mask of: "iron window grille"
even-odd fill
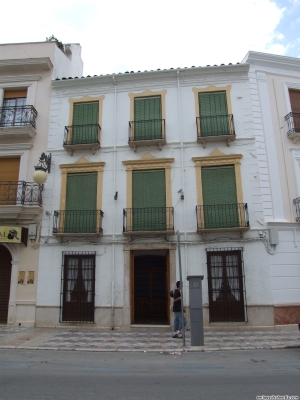
[[[96,144],[100,144],[99,139],[99,133],[101,129],[100,124],[87,124],[85,125],[81,125],[65,126],[64,139],[63,145]]]
[[[28,105],[24,105],[22,106],[5,106],[0,108],[0,127],[21,126],[31,126],[36,129],[36,121],[37,113],[36,109],[32,106]]]
[[[165,139],[165,119],[153,119],[151,120],[129,121],[129,141],[150,140]]]
[[[291,112],[285,116],[285,120],[287,121],[288,125],[288,129],[287,136],[289,136],[293,134],[294,133],[300,133],[300,113],[297,113]]]
[[[174,231],[174,207],[150,207],[148,208],[129,208],[123,209],[123,232],[142,231]]]
[[[204,205],[200,205],[196,206],[197,230],[210,229],[235,228],[242,227],[246,228],[250,226],[249,221],[248,208],[247,203],[238,203],[234,204],[226,204]]]
[[[196,118],[197,130],[197,134],[198,138],[201,138],[211,136],[235,135],[234,119],[232,114],[227,114],[229,115],[224,115],[204,116]]]
[[[22,181],[0,181],[0,205],[17,205],[38,206],[42,206],[42,198],[43,186],[35,183]]]
[[[61,282],[60,303],[60,322],[85,323],[94,323],[95,295],[95,273],[96,263],[95,265],[96,252],[62,252]]]
[[[300,222],[300,197],[299,197],[295,199],[294,198],[293,202],[296,208],[296,222]]]
[[[248,322],[246,295],[245,279],[243,255],[243,248],[233,248],[206,248],[207,258],[208,284],[209,300],[209,322]]]

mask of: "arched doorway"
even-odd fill
[[[11,275],[11,271],[12,267],[11,263],[12,261],[12,257],[8,249],[0,244],[0,323],[7,324],[8,313],[9,299],[10,295]]]

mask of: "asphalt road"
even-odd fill
[[[0,350],[0,400],[27,400],[122,399],[171,399],[222,399],[256,399],[256,396],[265,396],[279,395],[300,396],[300,349],[290,349],[286,350],[265,350],[172,354],[130,352],[101,352],[17,350]]]

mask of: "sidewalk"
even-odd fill
[[[204,337],[204,346],[191,346],[190,331],[186,332],[186,345],[184,348],[182,339],[173,339],[170,332],[162,331],[162,332],[139,328],[140,329],[128,332],[118,331],[98,330],[94,328],[87,329],[62,327],[63,328],[33,328],[11,327],[4,326],[0,327],[0,349],[26,349],[36,350],[40,349],[90,351],[107,352],[119,351],[160,352],[166,353],[171,352],[180,352],[184,351],[191,352],[258,349],[275,349],[300,347],[300,333],[297,326],[286,327],[276,330],[238,331],[225,331],[205,330]]]

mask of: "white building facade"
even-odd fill
[[[72,44],[65,47],[65,53],[58,49],[55,42],[39,43],[0,44],[0,207],[0,323],[27,326],[35,326],[36,297],[39,253],[39,237],[44,197],[43,185],[36,184],[33,180],[34,166],[38,164],[40,155],[47,150],[49,117],[51,93],[51,81],[62,76],[82,74],[83,66],[80,53],[81,49],[80,45]]]
[[[270,267],[271,287],[274,306],[274,316],[275,324],[284,324],[299,323],[300,319],[300,216],[299,212],[300,196],[300,59],[255,52],[250,51],[242,62],[250,64],[249,76],[251,97],[253,112],[258,162],[262,192],[264,217],[268,235],[269,249],[268,263]]]
[[[48,148],[52,155],[51,172],[44,186],[45,195],[41,235],[36,313],[36,324],[40,326],[91,323],[101,328],[128,329],[132,326],[173,326],[172,304],[169,293],[179,278],[179,266],[176,231],[180,233],[185,303],[189,314],[188,275],[203,275],[204,326],[274,326],[274,311],[270,277],[268,245],[265,239],[266,229],[259,165],[247,64],[131,73],[53,81]]]

